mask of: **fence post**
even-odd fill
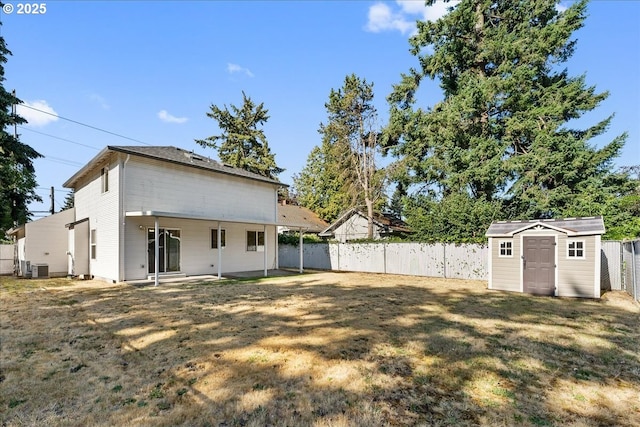
[[[442,243],[443,247],[443,277],[446,278],[447,278],[447,267],[446,248],[446,243]]]
[[[636,274],[636,259],[637,253],[635,250],[635,242],[631,242],[631,269],[632,269],[631,274],[632,290],[634,299],[638,300],[638,286]]]
[[[387,243],[383,242],[383,270],[385,275],[387,271],[387,265],[386,248],[386,244]]]

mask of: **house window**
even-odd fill
[[[499,257],[512,257],[513,255],[512,241],[500,241],[499,244]]]
[[[264,252],[264,231],[247,231],[247,251],[253,251]]]
[[[96,229],[92,229],[90,232],[90,247],[91,259],[96,259],[97,251],[97,246]]]
[[[218,247],[218,230],[216,229],[211,229],[211,248],[213,249],[217,249]],[[221,229],[221,247],[224,248],[226,247],[226,231],[225,229]]]
[[[574,259],[585,259],[585,240],[567,240],[567,258]]]
[[[109,168],[104,166],[101,170],[101,192],[104,193],[109,191]]]

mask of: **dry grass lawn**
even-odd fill
[[[0,316],[0,426],[44,425],[95,426],[151,425],[156,426],[446,426],[640,426],[640,309],[625,293],[607,292],[600,301],[538,297],[485,290],[485,282],[352,273],[318,273],[262,280],[182,284],[164,284],[157,288],[65,280],[17,280],[1,277]]]

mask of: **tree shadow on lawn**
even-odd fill
[[[326,273],[264,282],[136,288],[128,286],[77,291],[57,290],[34,302],[50,321],[60,319],[50,332],[61,337],[59,360],[44,357],[42,362],[57,366],[51,378],[69,382],[77,392],[53,393],[63,407],[62,414],[50,411],[45,414],[59,423],[69,417],[87,424],[213,425],[218,426],[277,425],[634,425],[640,423],[637,400],[640,377],[638,310],[627,310],[590,300],[544,298],[488,291],[483,283],[395,276]],[[9,425],[18,424],[17,410],[32,411],[48,399],[44,396],[11,407],[0,419]],[[52,351],[42,347],[23,361],[27,367]],[[5,408],[20,400],[19,386],[0,402]],[[25,386],[44,386],[43,394],[55,383],[41,376]],[[8,383],[18,368],[14,364],[6,375]],[[78,301],[70,305],[55,304],[66,299]]]

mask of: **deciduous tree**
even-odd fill
[[[373,238],[373,222],[374,212],[379,201],[383,200],[386,171],[376,166],[376,157],[379,153],[380,147],[378,140],[379,134],[376,109],[373,104],[373,84],[353,74],[346,76],[342,87],[337,90],[331,89],[329,100],[325,105],[328,115],[327,122],[321,125],[319,131],[323,138],[321,147],[315,147],[309,157],[306,167],[296,178],[296,187],[301,204],[315,210],[326,220],[331,221],[342,211],[354,206],[365,205],[367,213],[369,238]]]

